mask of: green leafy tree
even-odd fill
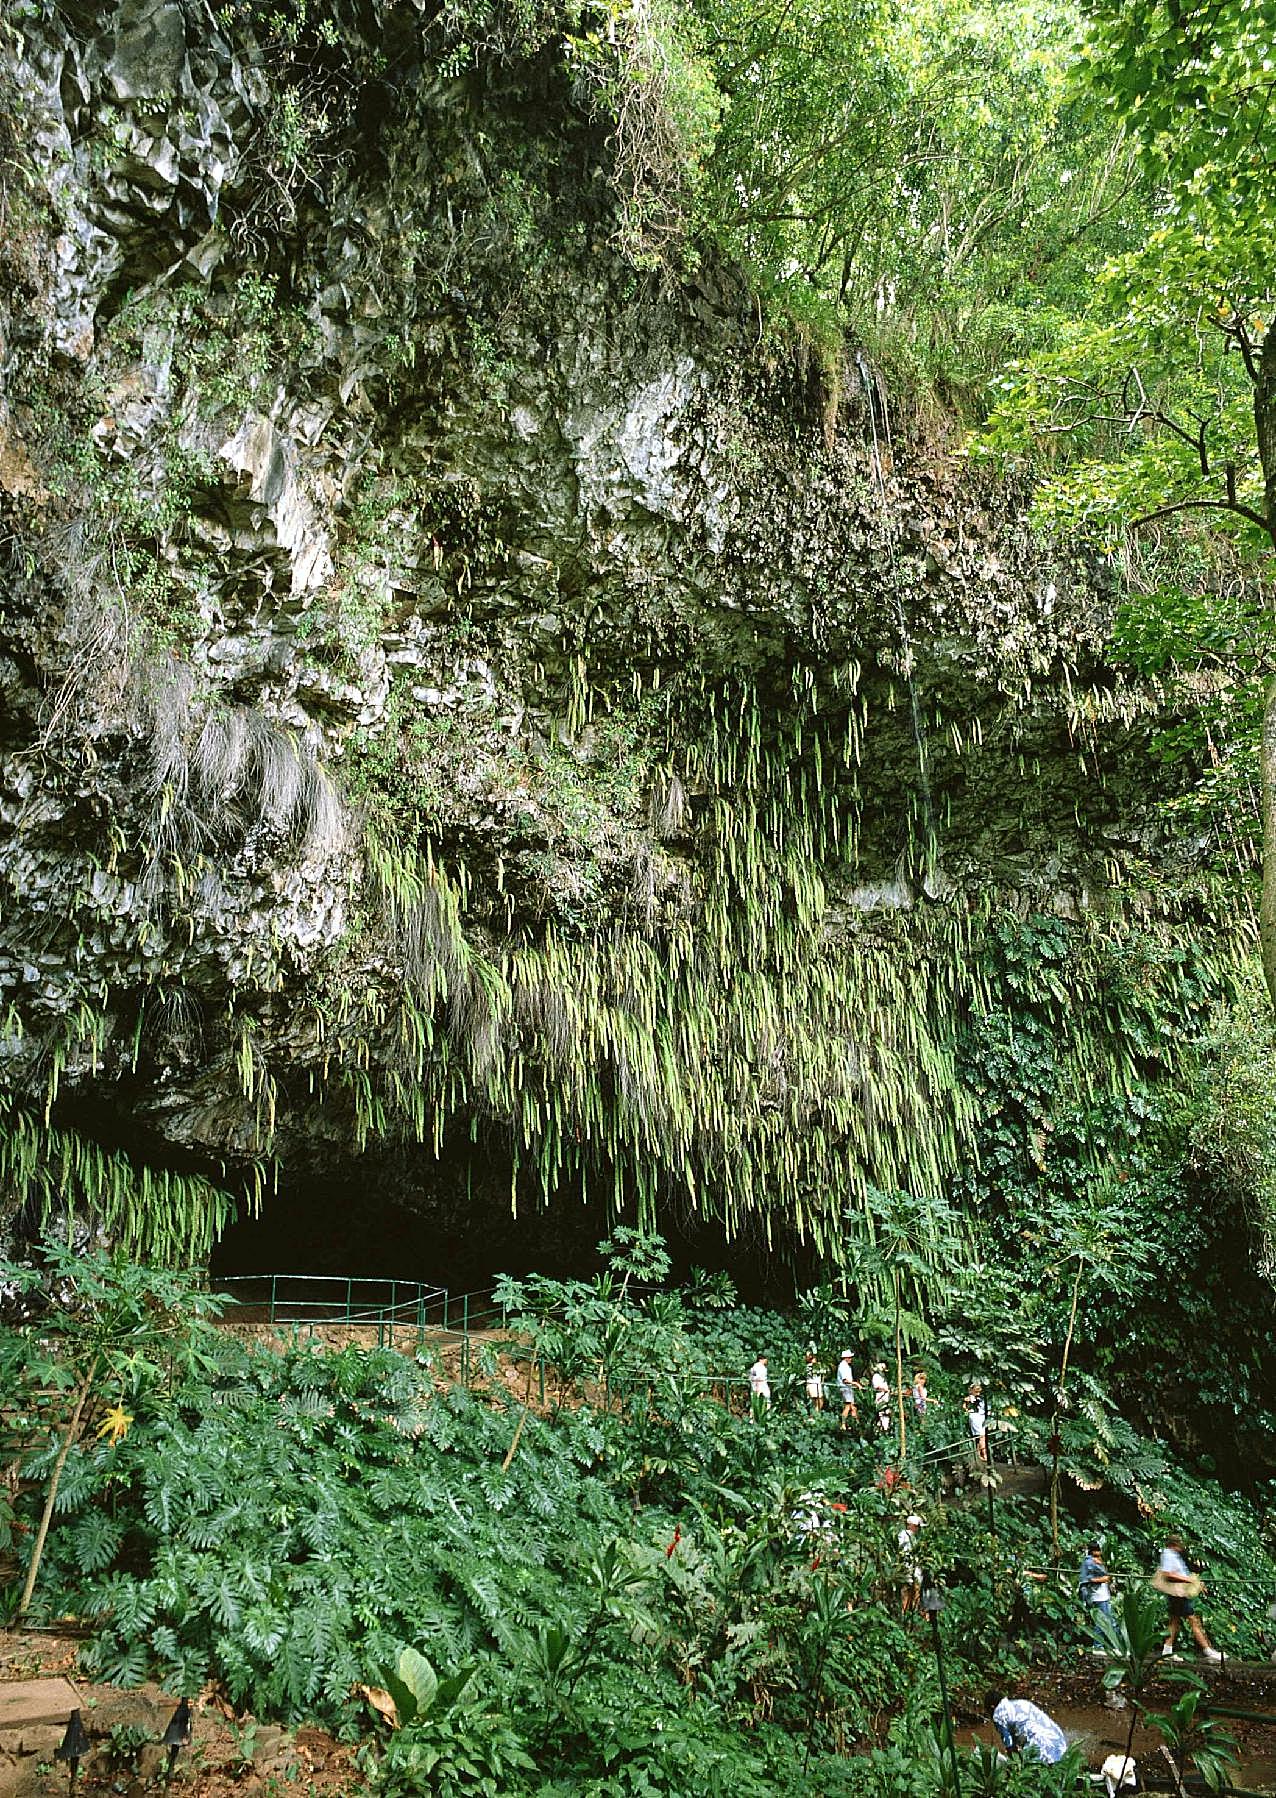
[[[1060,344],[1005,375],[990,438],[1003,447],[1063,443],[1072,459],[1044,488],[1040,509],[1065,523],[1091,525],[1114,544],[1121,531],[1199,516],[1235,525],[1242,548],[1266,557],[1276,539],[1276,331],[1271,330],[1273,294],[1271,252],[1276,206],[1270,109],[1276,92],[1271,46],[1276,33],[1274,0],[1092,0],[1092,34],[1084,68],[1090,87],[1138,146],[1154,210],[1147,237],[1108,262],[1089,308],[1079,307]],[[1260,936],[1265,982],[1276,1001],[1276,650],[1267,628],[1255,672],[1266,684],[1260,729],[1263,862]]]
[[[869,1328],[877,1328],[893,1342],[898,1450],[902,1461],[907,1451],[904,1351],[906,1341],[912,1348],[928,1339],[931,1330],[923,1315],[929,1294],[942,1280],[951,1277],[963,1248],[957,1215],[944,1199],[896,1190],[888,1193],[874,1188],[867,1194],[871,1233],[853,1246],[848,1270],[875,1308],[866,1319]]]
[[[1062,1449],[1061,1420],[1067,1401],[1067,1383],[1082,1295],[1087,1286],[1113,1301],[1128,1295],[1132,1277],[1138,1270],[1131,1257],[1130,1233],[1133,1220],[1128,1209],[1108,1195],[1096,1195],[1063,1213],[1055,1227],[1055,1253],[1051,1263],[1051,1276],[1063,1284],[1066,1297],[1062,1343],[1052,1402],[1050,1496],[1051,1549],[1057,1559],[1059,1552],[1059,1495]]]
[[[818,9],[699,0],[706,49],[725,101],[704,197],[707,229],[801,320],[830,328],[849,322],[860,338],[947,385],[972,389],[1005,355],[1050,341],[1067,295],[1118,241],[1140,204],[1129,147],[1065,82],[1077,30],[1074,9],[1051,0],[1007,0],[992,6],[964,0],[921,0],[903,9],[875,0],[840,0]]]

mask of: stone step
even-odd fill
[[[40,1725],[65,1725],[72,1710],[82,1707],[82,1701],[74,1686],[64,1678],[48,1678],[0,1683],[0,1732]]]

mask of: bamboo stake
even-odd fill
[[[50,1476],[49,1486],[24,1585],[9,1629],[16,1629],[25,1616],[32,1596],[50,1526],[62,1472],[78,1432],[81,1419],[98,1366],[99,1356],[95,1354],[80,1387],[74,1411],[64,1436],[60,1451]]]

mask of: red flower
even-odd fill
[[[665,1549],[665,1554],[667,1559],[672,1556],[682,1537],[680,1526],[676,1526],[673,1537]]]

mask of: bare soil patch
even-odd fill
[[[53,1760],[70,1713],[48,1721],[49,1699],[57,1681],[77,1700],[92,1746],[82,1763],[75,1791],[124,1798],[146,1798],[163,1789],[210,1798],[330,1798],[367,1790],[354,1760],[355,1748],[312,1726],[292,1732],[239,1715],[211,1688],[194,1705],[192,1746],[178,1753],[170,1787],[164,1787],[169,1758],[161,1740],[178,1700],[151,1683],[131,1691],[84,1681],[75,1672],[83,1634],[33,1631],[0,1635],[0,1691],[8,1724],[0,1729],[0,1798],[61,1798],[68,1788],[68,1767]]]

